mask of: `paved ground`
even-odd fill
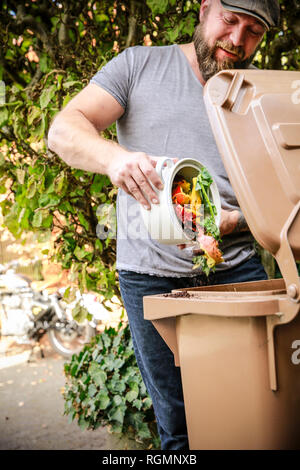
[[[121,439],[108,433],[106,428],[100,428],[95,431],[81,431],[76,422],[69,423],[68,417],[63,415],[64,403],[62,392],[65,382],[63,371],[64,359],[54,352],[46,341],[43,342],[45,358],[41,358],[39,351],[35,350],[28,363],[29,351],[28,347],[15,346],[5,350],[0,340],[0,380],[0,450],[92,450],[135,449],[142,448],[134,442]]]

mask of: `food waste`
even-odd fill
[[[172,200],[177,218],[181,222],[183,229],[193,233],[197,242],[199,254],[193,258],[194,269],[199,268],[208,276],[211,270],[214,273],[216,265],[224,261],[219,245],[221,241],[219,228],[216,224],[215,217],[217,213],[215,205],[211,201],[209,197],[209,189],[213,181],[207,169],[203,167],[197,176],[193,178],[191,183],[177,176],[174,181],[172,189]]]

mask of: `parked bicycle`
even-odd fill
[[[34,290],[31,286],[31,280],[22,274],[16,273],[16,270],[19,265],[19,261],[13,261],[4,265],[0,265],[0,332],[1,336],[15,336],[18,343],[30,343],[33,345],[41,340],[44,335],[47,335],[50,343],[54,350],[64,357],[69,357],[80,352],[85,343],[89,342],[92,336],[96,334],[96,325],[102,319],[93,312],[91,312],[94,318],[90,321],[86,321],[79,323],[73,319],[71,306],[66,303],[63,299],[63,295],[59,292],[50,295],[46,290],[38,291]]]

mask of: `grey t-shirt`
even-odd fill
[[[149,155],[196,159],[206,166],[215,180],[220,193],[222,208],[233,211],[239,207],[216,145],[207,115],[203,99],[203,88],[194,73],[186,57],[177,44],[169,46],[149,47],[137,46],[126,49],[107,64],[91,79],[91,83],[97,84],[111,94],[126,111],[117,122],[117,133],[119,143],[128,150],[145,152]],[[139,203],[123,191],[119,189],[117,201],[117,269],[162,276],[192,276],[198,274],[200,270],[193,270],[193,256],[192,247],[181,250],[175,245],[163,245],[151,239],[144,225],[140,212]],[[253,256],[254,252],[254,239],[248,231],[239,234],[224,236],[220,247],[224,254],[224,263],[217,266],[215,270],[226,270]]]

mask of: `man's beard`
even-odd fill
[[[237,47],[233,46],[229,41],[216,41],[213,47],[209,46],[204,36],[204,28],[202,23],[199,23],[194,31],[193,40],[197,57],[199,67],[204,81],[206,81],[221,70],[230,69],[243,69],[248,68],[254,57],[255,53],[247,59],[243,60],[245,54],[243,48],[239,46]],[[240,60],[234,61],[228,58],[223,61],[219,61],[215,58],[215,54],[218,47],[224,48],[228,51],[238,55],[239,59]]]

